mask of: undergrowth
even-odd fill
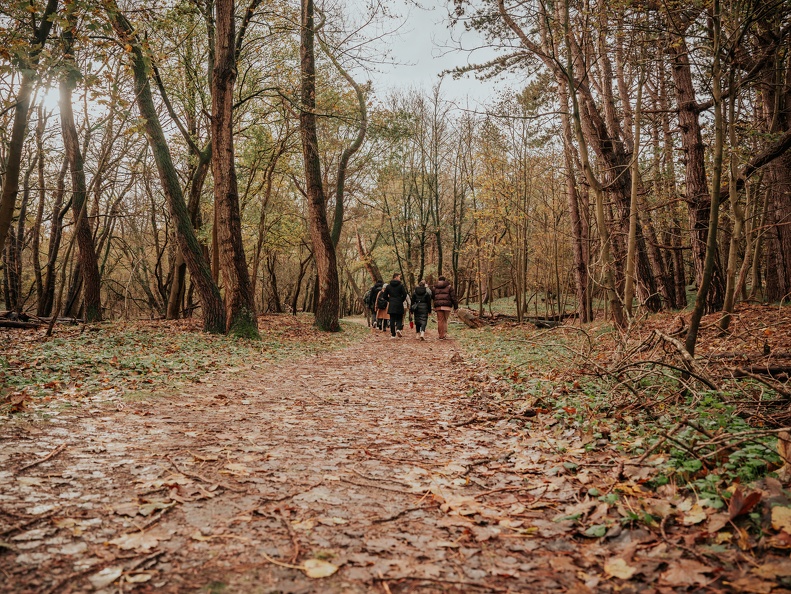
[[[719,508],[730,495],[729,487],[736,483],[749,483],[770,473],[781,465],[775,434],[752,426],[738,414],[733,402],[744,396],[738,389],[725,393],[702,390],[700,385],[685,390],[677,378],[663,369],[659,372],[648,368],[639,377],[611,376],[607,373],[612,353],[598,345],[598,339],[613,330],[603,324],[583,332],[567,327],[549,331],[538,331],[528,327],[490,327],[459,332],[459,339],[468,353],[483,360],[496,374],[492,387],[483,389],[484,395],[498,400],[517,414],[537,416],[535,421],[554,429],[560,434],[572,430],[583,439],[585,450],[618,453],[651,469],[638,480],[648,488],[656,488],[669,482],[684,486],[696,493],[704,505]]]

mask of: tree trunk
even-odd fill
[[[8,143],[8,153],[3,173],[3,184],[0,196],[0,250],[3,248],[13,217],[19,185],[20,166],[27,126],[31,97],[34,86],[40,53],[44,47],[49,35],[53,23],[52,16],[57,12],[58,0],[49,0],[37,28],[35,24],[36,12],[31,15],[34,28],[29,54],[19,66],[22,73],[22,81],[16,96],[13,125]]]
[[[678,120],[681,133],[681,143],[686,156],[686,200],[689,212],[691,246],[697,286],[701,286],[705,270],[706,250],[711,204],[711,199],[706,178],[704,145],[702,139],[699,117],[699,108],[696,99],[686,41],[683,35],[676,35],[668,46],[673,64],[672,69],[678,107]],[[716,252],[713,256],[711,283],[703,312],[708,313],[720,310],[724,300],[724,287],[719,256]]]
[[[233,90],[237,74],[235,49],[234,0],[216,0],[216,12],[215,61],[212,78],[212,170],[217,218],[220,261],[225,292],[226,326],[229,333],[243,338],[259,338],[254,299],[242,241],[237,181],[234,159],[233,132]]]
[[[63,200],[65,193],[65,177],[68,170],[68,161],[65,156],[57,179],[55,197],[51,217],[51,225],[48,249],[48,257],[44,279],[43,293],[37,309],[37,316],[49,316],[54,305],[56,273],[55,269],[62,236],[63,219],[70,206],[71,201],[63,208]]]
[[[721,44],[720,37],[720,9],[719,0],[714,0],[713,11],[713,44],[712,91],[714,102],[715,141],[713,158],[712,185],[713,189],[710,202],[708,230],[703,273],[699,287],[685,342],[685,348],[690,355],[694,356],[700,322],[709,304],[709,292],[712,286],[718,254],[717,234],[719,215],[720,190],[723,156],[724,134],[724,121],[722,106],[720,55]]]
[[[79,75],[71,54],[71,33],[65,33],[66,45],[66,65],[67,71],[60,82],[60,98],[59,103],[62,133],[66,157],[68,159],[72,185],[72,210],[75,223],[75,229],[82,280],[82,290],[86,322],[102,321],[100,285],[101,281],[93,237],[87,211],[87,193],[84,163],[72,108],[72,93]]]
[[[225,318],[224,307],[219,290],[213,280],[210,268],[195,234],[184,199],[177,173],[172,161],[167,141],[164,135],[153,100],[149,80],[149,68],[141,46],[132,26],[120,12],[114,2],[110,1],[107,9],[114,27],[120,39],[131,47],[130,55],[134,72],[135,92],[139,109],[145,123],[145,129],[157,167],[163,190],[168,202],[176,227],[176,234],[181,252],[187,264],[192,279],[199,291],[203,309],[204,329],[210,332],[221,333],[225,331]]]
[[[46,195],[45,186],[45,159],[43,141],[47,118],[44,117],[44,109],[39,106],[38,115],[38,123],[36,131],[36,137],[38,157],[38,170],[39,198],[33,232],[32,243],[32,252],[37,302],[37,308],[39,307],[43,298],[43,281],[40,262],[40,248],[41,232]],[[54,218],[51,224],[55,224]]]
[[[308,207],[308,220],[317,271],[318,301],[315,305],[316,311],[315,317],[318,328],[325,331],[340,331],[340,326],[338,318],[339,302],[339,283],[335,251],[327,221],[326,210],[326,201],[323,187],[316,126],[314,31],[314,0],[301,0],[301,41],[300,48],[301,70],[301,98],[300,125],[306,181],[306,188]]]

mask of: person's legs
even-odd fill
[[[403,328],[403,315],[394,314],[390,314],[391,334],[393,336],[401,336],[401,331]]]
[[[437,310],[438,332],[440,340],[446,337],[447,331],[447,326],[449,314],[449,311],[443,310]]]

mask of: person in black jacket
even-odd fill
[[[408,299],[408,294],[400,279],[401,274],[395,273],[392,280],[384,288],[382,293],[388,300],[388,312],[390,319],[391,338],[402,337],[404,309],[404,301]]]
[[[417,334],[420,340],[425,340],[425,332],[429,315],[431,312],[431,292],[426,286],[425,281],[421,281],[412,294],[410,310],[414,316],[415,328]]]
[[[374,285],[367,291],[368,298],[365,304],[368,308],[370,312],[372,331],[376,329],[381,329],[382,321],[377,319],[377,306],[376,301],[380,291],[383,287],[383,283],[381,279],[377,279]]]

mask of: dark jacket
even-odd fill
[[[425,286],[418,286],[413,293],[411,300],[414,315],[416,320],[426,320],[431,311],[431,293],[427,290]]]
[[[458,309],[458,302],[453,288],[447,280],[443,281],[438,281],[434,286],[432,290],[433,296],[433,305],[435,309],[442,307],[450,307],[454,309]]]
[[[404,313],[404,302],[407,298],[407,292],[404,286],[400,280],[393,279],[384,288],[384,294],[387,298],[389,303],[388,310],[388,314],[403,315]]]
[[[369,300],[366,304],[370,310],[375,311],[376,309],[376,299],[383,286],[383,281],[377,281],[369,291]]]

